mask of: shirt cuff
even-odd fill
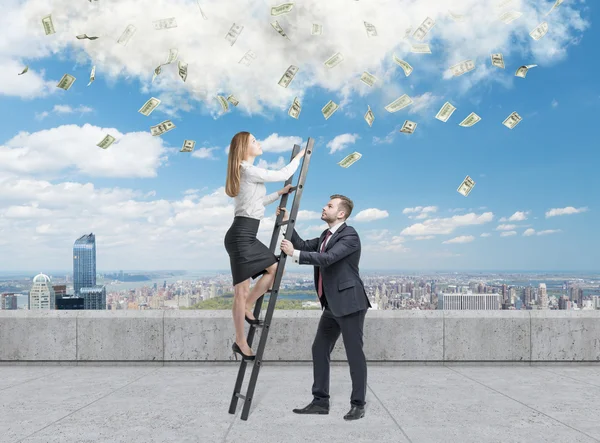
[[[295,249],[294,248],[293,257],[294,263],[299,263],[300,255],[300,251]]]

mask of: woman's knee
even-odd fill
[[[266,269],[268,274],[272,275],[273,276],[275,275],[277,268],[277,263],[274,263]]]
[[[250,280],[248,279],[243,282],[239,283],[236,285],[234,285],[234,297],[239,298],[241,297],[246,299],[250,292]]]

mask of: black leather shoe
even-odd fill
[[[260,323],[260,320],[258,319],[250,319],[246,314],[245,317],[246,322],[250,324],[251,325],[255,325]]]
[[[232,346],[232,350],[234,351],[234,355],[237,361],[237,354],[243,355],[242,356],[243,360],[247,360],[250,361],[255,360],[255,355],[247,355],[243,353],[236,342],[234,342]]]
[[[324,415],[329,414],[329,407],[327,406],[322,406],[315,403],[311,403],[305,407],[301,409],[293,409],[293,412],[299,414],[320,414]]]
[[[364,417],[365,413],[365,408],[363,407],[353,405],[350,410],[344,417],[345,420],[356,420],[361,418]]]

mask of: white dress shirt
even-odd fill
[[[331,235],[326,239],[325,244],[320,245],[320,249],[317,251],[320,252],[322,248],[324,251],[326,247],[332,236],[341,225],[345,221],[342,221],[329,228],[329,231],[331,231]],[[299,263],[300,254],[300,250],[296,250],[295,248],[292,256],[295,263]]]
[[[285,181],[295,173],[299,165],[301,158],[295,158],[286,166],[278,171],[274,170],[269,170],[255,166],[244,160],[241,163],[240,189],[238,195],[234,197],[235,207],[234,216],[241,216],[253,218],[261,220],[264,216],[265,206],[274,202],[280,197],[277,191],[266,196],[266,191],[265,182],[270,182]]]

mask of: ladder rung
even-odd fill
[[[246,397],[246,396],[240,393],[236,393],[235,395],[237,395],[235,396],[241,399],[245,399]]]
[[[289,224],[289,218],[288,220],[282,221],[277,225],[279,226],[284,226]]]

